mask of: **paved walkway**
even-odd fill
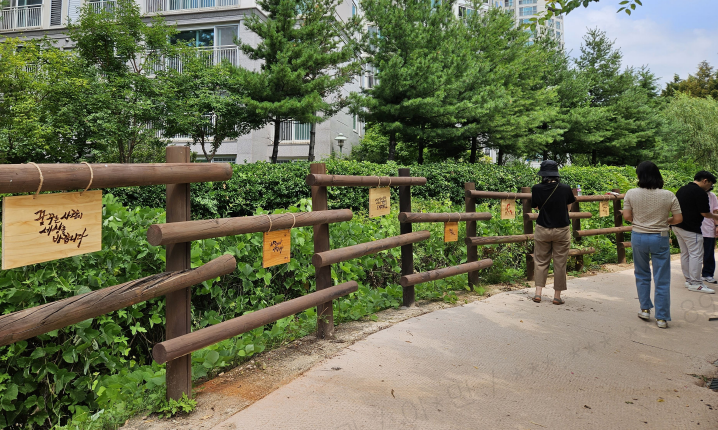
[[[329,429],[333,430],[392,429],[718,429],[718,394],[700,385],[701,379],[693,375],[715,376],[718,370],[713,364],[718,358],[718,321],[708,321],[709,317],[718,317],[717,296],[686,291],[677,261],[673,261],[672,319],[667,330],[657,329],[655,321],[645,322],[637,318],[638,304],[632,270],[571,280],[565,306],[553,306],[545,294],[542,304],[531,303],[529,290],[500,294],[483,301],[427,314],[398,324],[368,337],[319,365],[301,377],[219,424],[216,429]]]

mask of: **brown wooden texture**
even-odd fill
[[[430,232],[425,230],[387,238],[328,251],[317,253],[312,257],[312,262],[315,267],[327,267],[333,264],[365,256],[408,244],[416,243],[430,238]]]
[[[580,249],[570,249],[568,253],[569,257],[573,257],[591,254],[593,254],[596,252],[595,248],[591,247],[590,248]]]
[[[286,229],[277,231],[265,232],[263,235],[263,268],[271,267],[277,265],[289,263],[291,256],[291,230]]]
[[[3,270],[99,251],[102,249],[102,190],[84,192],[62,193],[22,196],[4,197],[2,208],[2,266]]]
[[[458,222],[445,222],[444,225],[444,241],[445,243],[458,241]]]
[[[401,213],[410,213],[412,209],[411,206],[411,186],[399,186],[399,209],[401,212],[399,216],[400,226],[400,234],[407,234],[411,233],[413,227],[411,223],[401,219]],[[410,275],[414,273],[413,253],[413,244],[409,243],[401,247],[402,276]],[[402,288],[403,296],[403,304],[406,308],[415,305],[415,289],[411,287]],[[410,177],[410,168],[402,168],[398,170],[399,177]]]
[[[632,246],[631,242],[619,242],[618,241],[617,246],[625,249],[626,248],[631,248]]]
[[[501,208],[501,220],[512,219],[516,219],[516,201],[511,199],[502,199],[500,208]]]
[[[379,176],[364,176],[334,175],[320,174],[311,172],[306,179],[307,186],[351,186],[362,187],[360,186],[373,187],[402,186],[414,186],[425,185],[427,181],[425,177],[401,177]]]
[[[592,218],[593,214],[590,212],[569,212],[569,219],[573,220],[576,219],[587,219]],[[537,213],[529,213],[528,216],[529,220],[534,221],[538,219],[539,214]],[[524,218],[526,218],[526,213],[524,213]]]
[[[166,339],[172,339],[191,332],[191,288],[186,288],[166,295]],[[167,393],[167,399],[180,399],[185,393],[188,397],[192,397],[191,357],[187,356],[168,362],[166,371]],[[191,217],[190,212],[190,183],[177,183],[166,186],[166,223],[190,221]],[[166,249],[166,271],[181,271],[191,268],[190,251],[191,245],[188,241],[183,243],[167,244]],[[188,163],[190,158],[189,146],[169,146],[166,151],[166,160],[167,164],[180,163]]]
[[[402,276],[399,283],[404,287],[411,286],[422,283],[442,279],[453,276],[483,269],[492,265],[493,261],[490,259],[483,259],[483,260],[435,270],[431,271]]]
[[[489,220],[492,218],[492,214],[488,212],[460,213],[420,213],[400,212],[398,216],[399,221],[403,223],[439,222],[464,222],[480,220]]]
[[[534,239],[534,234],[526,234],[524,235],[498,236],[478,237],[469,237],[465,238],[465,243],[468,245],[489,245],[493,244],[514,243],[526,242]]]
[[[532,199],[522,199],[523,223],[523,234],[533,234],[534,230],[533,220],[538,218],[538,214],[532,214]],[[526,254],[526,276],[528,281],[532,281],[534,278],[534,258],[532,254],[534,245],[530,244]],[[531,187],[522,187],[520,191],[525,194],[527,193],[531,193]],[[530,217],[533,215],[537,216],[534,218]]]
[[[623,232],[616,232],[617,254],[617,261],[620,265],[626,263],[626,258],[625,247],[618,246],[618,243],[624,242],[624,236]],[[623,227],[623,219],[620,200],[614,200],[613,204],[614,212],[614,223],[615,227]],[[611,191],[618,193],[620,192],[620,189],[614,189]]]
[[[475,199],[471,196],[471,192],[475,189],[475,183],[465,183],[465,213],[471,214],[476,213],[476,204]],[[478,247],[466,241],[467,249],[467,263],[470,263],[478,261]],[[471,291],[473,291],[475,286],[477,286],[479,281],[479,275],[478,270],[468,272],[468,285]],[[466,234],[467,238],[476,236],[477,227],[475,220],[466,221]]]
[[[380,188],[371,188],[369,191],[369,217],[372,218],[388,215],[391,211],[390,207],[391,197],[389,187],[384,187]]]
[[[266,308],[211,326],[177,338],[156,344],[153,349],[153,357],[156,362],[161,363],[187,355],[202,348],[247,332],[285,317],[290,316],[323,303],[330,303],[335,299],[357,291],[358,285],[354,280],[345,283],[330,287]]]
[[[179,222],[167,224],[155,224],[150,226],[147,232],[147,238],[149,243],[156,246],[174,243],[251,233],[268,231],[271,225],[271,230],[278,230],[322,224],[339,222],[352,220],[353,215],[352,211],[347,209],[313,212],[303,212],[228,218]]]
[[[477,191],[473,189],[469,190],[465,190],[465,197],[472,197],[475,199],[509,199],[513,200],[524,199],[531,199],[531,193],[529,192],[514,193],[482,191]]]
[[[574,231],[574,236],[583,237],[601,235],[621,233],[633,231],[631,226],[622,226],[620,227],[614,227],[588,230]]]
[[[42,191],[83,190],[89,185],[92,176],[91,188],[105,188],[202,182],[211,181],[225,181],[232,177],[232,166],[228,163],[192,163],[188,161],[175,164],[150,163],[144,164],[91,164],[92,174],[87,164],[38,164],[43,175]],[[12,193],[35,192],[40,184],[40,174],[35,166],[27,164],[0,165],[0,193]]]
[[[33,337],[124,308],[180,289],[184,289],[208,280],[233,272],[236,268],[236,262],[233,256],[223,255],[198,268],[179,272],[167,272],[109,287],[5,315],[0,316],[0,347]]]
[[[580,218],[575,218],[571,220],[571,221],[574,234],[581,230],[581,225]],[[584,266],[582,253],[576,256],[576,265],[575,270],[580,271]],[[571,205],[570,213],[580,213],[580,204],[578,200]],[[575,237],[574,240],[579,246],[583,240],[579,237]],[[573,195],[578,198],[578,189],[572,189]]]
[[[320,338],[328,338],[333,337],[334,332],[333,315],[333,308],[331,300],[317,305],[317,336]],[[330,251],[329,224],[319,224],[313,226],[314,240],[314,253]],[[327,190],[326,186],[311,186],[312,208],[312,212],[328,211],[328,203]],[[315,273],[317,292],[332,287],[331,270],[331,266],[316,268]],[[326,167],[324,163],[312,163],[310,166],[310,176],[314,174],[323,176],[326,172]]]
[[[586,202],[607,201],[615,201],[624,199],[625,195],[620,193],[618,196],[607,194],[605,195],[601,195],[577,196],[576,198],[578,202]]]

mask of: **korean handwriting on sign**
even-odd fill
[[[388,207],[387,198],[383,196],[382,197],[376,198],[375,201],[375,205],[377,210],[383,209],[387,209]]]
[[[270,243],[271,249],[272,247],[272,252],[278,253],[281,254],[283,250],[283,244],[282,246],[283,241],[281,240],[275,240]]]
[[[77,243],[77,248],[80,248],[83,238],[88,236],[86,233],[87,229],[85,228],[82,233],[68,233],[63,221],[68,220],[77,220],[82,219],[83,213],[77,210],[73,209],[66,212],[61,216],[52,213],[48,213],[44,210],[40,210],[34,213],[38,216],[34,221],[38,221],[40,226],[45,226],[37,233],[52,236],[53,242],[59,244]]]

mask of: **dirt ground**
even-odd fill
[[[160,419],[156,415],[138,416],[128,420],[122,428],[126,430],[170,430],[211,428],[298,377],[311,368],[345,349],[350,349],[354,343],[402,321],[435,311],[482,300],[500,293],[522,289],[533,286],[531,282],[492,285],[485,287],[484,295],[466,291],[457,292],[458,301],[454,304],[437,301],[417,301],[416,306],[411,308],[389,309],[377,313],[375,322],[368,318],[338,325],[335,330],[335,339],[318,339],[312,334],[256,356],[245,364],[219,374],[216,378],[207,381],[195,387],[193,396],[197,401],[197,407],[191,414],[167,419]],[[583,273],[581,277],[592,276],[598,273],[615,272],[632,268],[630,264],[604,265],[600,270]],[[543,294],[550,294],[550,288]]]

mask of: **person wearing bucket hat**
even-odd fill
[[[541,182],[532,187],[532,207],[538,209],[539,213],[534,234],[534,244],[535,280],[536,290],[533,302],[541,303],[541,293],[546,284],[549,266],[552,259],[554,266],[554,295],[553,304],[559,305],[565,303],[561,296],[561,292],[567,290],[566,267],[571,240],[570,232],[569,207],[576,200],[570,187],[561,183],[558,165],[554,160],[546,160],[541,163],[538,175],[542,178]]]

